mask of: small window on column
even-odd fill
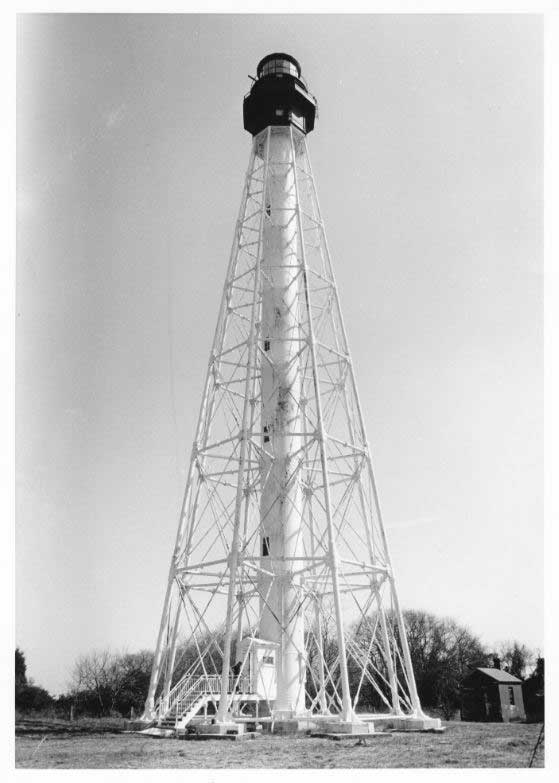
[[[268,537],[263,537],[262,542],[262,556],[269,556],[270,552],[270,538]]]
[[[270,349],[270,341],[269,339],[265,339],[264,342],[264,351],[268,352]]]
[[[264,443],[268,443],[270,439],[268,432],[268,428],[269,427],[265,426],[263,428],[264,435],[263,439]]]

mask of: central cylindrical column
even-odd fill
[[[305,674],[303,617],[300,605],[301,598],[293,572],[298,561],[292,559],[302,556],[301,515],[302,502],[298,451],[301,446],[301,425],[299,413],[300,379],[298,356],[300,341],[298,302],[298,278],[299,272],[295,185],[290,127],[271,127],[269,135],[268,165],[261,267],[262,295],[262,443],[265,452],[262,461],[261,532],[261,566],[274,576],[263,576],[260,582],[261,602],[260,637],[278,644],[276,656],[277,694],[274,706],[276,712],[294,714],[302,712],[305,706],[304,689]]]

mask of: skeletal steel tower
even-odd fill
[[[421,711],[381,515],[369,449],[335,281],[306,145],[306,135],[315,128],[316,102],[302,78],[299,63],[287,54],[270,54],[259,63],[253,86],[244,100],[244,125],[254,138],[208,368],[167,587],[144,717],[166,727],[218,731],[255,720],[277,728],[303,724],[333,731],[371,731],[378,720],[409,728],[437,728]]]

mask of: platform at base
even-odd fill
[[[274,734],[285,735],[289,735],[308,732],[309,726],[309,721],[305,719],[284,719],[275,721],[267,726],[267,730]]]
[[[196,733],[200,736],[240,735],[244,734],[245,728],[244,723],[230,721],[232,722],[218,722],[210,724],[200,724],[197,728]]]
[[[190,733],[180,733],[177,738],[187,741],[223,740],[224,741],[247,741],[256,739],[261,736],[261,732],[250,732],[219,734],[206,734],[198,732],[194,732]]]
[[[353,721],[344,721],[334,715],[298,715],[277,720],[270,717],[257,719],[253,717],[233,718],[229,715],[227,721],[214,723],[202,722],[193,723],[188,729],[153,726],[149,726],[138,732],[148,736],[164,738],[192,735],[202,738],[222,738],[241,737],[249,733],[261,733],[287,736],[302,735],[337,738],[352,737],[357,738],[384,735],[390,732],[420,732],[443,733],[445,729],[438,718],[432,718],[426,715],[398,715],[363,713],[356,715]]]
[[[263,731],[283,735],[290,735],[306,733],[314,736],[321,735],[340,735],[363,736],[391,731],[402,732],[434,732],[439,733],[445,730],[441,725],[440,719],[427,716],[387,715],[381,715],[364,714],[357,715],[354,721],[344,721],[328,716],[300,716],[289,719],[275,720],[269,723],[263,723]]]
[[[314,735],[318,732],[322,735],[331,734],[337,734],[367,736],[375,731],[374,722],[357,720],[353,721],[342,721],[330,716],[300,716],[287,719],[275,720],[267,724],[263,722],[263,730],[274,734],[283,735],[306,734]]]
[[[354,735],[366,736],[375,732],[375,724],[372,722],[356,721],[330,721],[324,722],[320,729],[321,733],[325,734],[346,735],[356,736]]]
[[[379,731],[416,732],[443,732],[445,729],[441,726],[441,722],[439,718],[432,718],[428,716],[395,716],[369,715],[366,719],[373,721]]]

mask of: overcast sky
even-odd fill
[[[319,118],[309,146],[344,311],[402,604],[457,618],[488,644],[514,638],[543,650],[542,367],[542,24],[537,16],[172,16],[20,16],[18,34],[18,138],[16,643],[25,651],[30,676],[54,693],[66,688],[75,657],[94,648],[137,649],[154,645],[207,360],[250,148],[250,136],[242,129],[242,100],[261,56],[278,49],[295,55],[319,104]]]

